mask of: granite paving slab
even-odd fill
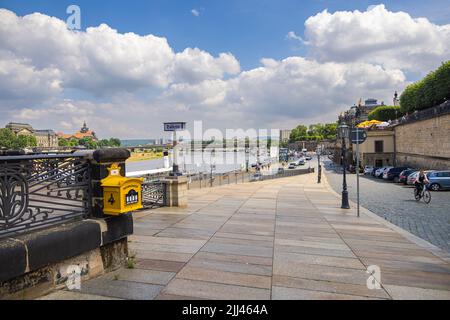
[[[356,217],[356,211],[340,209],[340,196],[333,192],[325,182],[317,185],[315,173],[299,176],[210,188],[188,190],[189,204],[187,208],[162,208],[140,211],[135,215],[134,224],[135,234],[129,237],[129,251],[135,261],[133,269],[121,269],[84,282],[81,292],[56,291],[46,299],[160,299],[164,300],[199,299],[380,299],[450,299],[450,263],[439,249],[426,242],[418,242],[407,233],[398,230],[389,223],[363,210],[360,218]],[[366,270],[367,266],[379,266],[381,274],[381,288],[372,290],[367,287],[368,274]]]

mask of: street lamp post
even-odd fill
[[[210,185],[212,188],[213,184],[213,172],[214,166],[212,160],[213,156],[215,159],[215,149],[212,149],[211,153],[210,154]]]
[[[342,155],[343,177],[343,182],[342,201],[341,208],[344,209],[350,209],[347,187],[346,174],[346,141],[345,141],[349,136],[349,129],[347,125],[342,123],[339,127],[339,135],[342,140]]]
[[[317,152],[316,150],[318,161],[318,182],[316,183],[321,183],[321,171],[322,167],[321,169],[320,156],[320,149],[318,145],[317,148]]]

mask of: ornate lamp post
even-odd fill
[[[349,127],[345,124],[341,124],[338,129],[338,132],[339,138],[343,139],[342,140],[342,155],[343,177],[343,184],[342,199],[342,203],[341,208],[344,209],[350,209],[348,197],[348,195],[346,177],[346,140],[349,136]]]

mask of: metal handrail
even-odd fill
[[[37,155],[27,155],[7,156],[1,156],[0,154],[0,162],[3,161],[25,160],[27,160],[46,159],[67,158],[85,158],[85,155],[74,154],[68,153],[69,154],[65,154],[45,155],[41,154]]]

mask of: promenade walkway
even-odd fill
[[[320,185],[316,183],[316,175],[308,174],[294,177],[189,191],[189,205],[188,209],[162,208],[135,214],[135,234],[130,238],[129,248],[135,261],[133,270],[125,268],[82,283],[82,292],[57,291],[43,298],[46,299],[308,299],[450,299],[450,261],[448,254],[392,225],[364,209],[358,220],[355,210],[341,210],[339,197],[328,187],[326,180]],[[382,288],[370,290],[366,285],[369,274],[365,271],[370,264],[380,266]]]

